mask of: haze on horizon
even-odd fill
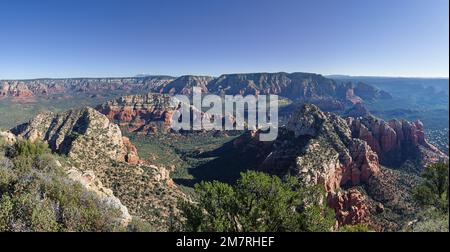
[[[10,1],[0,1],[0,35],[0,79],[68,78],[73,77],[128,77],[142,74],[178,76],[188,74],[217,76],[226,73],[271,72],[312,72],[326,75],[333,74],[360,76],[431,77],[449,77],[449,2],[445,0],[386,0],[370,1],[346,0],[340,1],[328,0],[310,1],[288,0],[251,0],[185,1],[181,0],[129,1],[86,1],[27,0]]]

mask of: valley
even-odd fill
[[[72,177],[81,180],[90,175],[102,182],[101,190],[107,190],[128,217],[150,225],[152,230],[165,231],[175,228],[174,220],[180,217],[179,200],[198,198],[197,184],[216,181],[234,186],[246,171],[258,171],[278,177],[293,176],[302,187],[309,188],[318,185],[324,187],[327,205],[335,214],[336,227],[364,224],[376,231],[402,231],[416,228],[411,222],[417,219],[421,210],[414,201],[414,190],[422,181],[420,175],[428,166],[448,159],[448,102],[448,90],[438,88],[441,82],[430,88],[417,88],[409,95],[401,84],[392,87],[390,80],[382,80],[369,84],[371,80],[347,78],[335,80],[317,74],[299,73],[257,73],[253,74],[228,74],[217,77],[199,76],[184,76],[180,77],[156,76],[128,78],[0,81],[0,133],[9,130],[20,139],[46,142],[54,154],[65,156]],[[179,108],[171,100],[171,94],[190,94],[192,87],[200,87],[204,94],[239,95],[280,94],[279,137],[273,142],[260,142],[256,140],[261,131],[174,131],[170,129],[173,113]],[[201,117],[210,117],[203,108],[191,108]],[[233,121],[232,116],[224,119]]]

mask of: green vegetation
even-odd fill
[[[57,157],[51,154],[45,143],[33,143],[20,139],[15,145],[9,146],[4,143],[0,145],[0,231],[116,231],[122,229],[119,222],[120,212],[108,206],[93,194],[88,192],[79,184],[68,179]]]
[[[425,207],[433,207],[443,212],[448,212],[449,208],[449,163],[437,163],[429,167],[423,172],[422,176],[424,180],[422,184],[415,190],[414,195],[415,198],[419,204]]]
[[[219,182],[203,182],[194,186],[198,196],[197,203],[185,202],[179,204],[185,219],[182,224],[182,230],[187,231],[254,232],[303,231],[330,231],[335,221],[333,211],[324,204],[323,199],[325,194],[323,190],[317,187],[305,188],[300,186],[298,180],[293,177],[287,177],[283,180],[277,177],[258,172],[250,171],[241,174],[241,177],[234,186]]]
[[[148,222],[138,217],[133,217],[132,221],[131,222],[128,226],[128,231],[131,232],[153,232],[155,231],[153,226]]]
[[[22,156],[20,157],[32,158],[48,153],[50,153],[47,143],[43,142],[37,142],[33,143],[29,141],[19,141],[14,144],[14,147],[10,149],[10,153],[8,154],[11,158]]]
[[[449,163],[437,163],[429,167],[423,172],[422,176],[424,180],[414,191],[414,197],[416,201],[423,209],[417,214],[417,220],[412,227],[411,231],[420,232],[449,232]]]
[[[367,225],[363,224],[358,224],[356,225],[346,225],[340,228],[339,231],[342,232],[371,232],[371,230]]]
[[[250,160],[244,161],[236,159],[236,150],[232,147],[232,142],[238,135],[233,133],[224,134],[212,132],[198,133],[176,134],[156,134],[143,136],[133,133],[125,134],[138,149],[140,158],[144,159],[158,166],[168,167],[173,171],[171,175],[175,182],[180,185],[186,193],[193,193],[194,184],[204,181],[211,181],[216,180],[228,183],[234,183],[239,177],[240,172],[247,170],[254,161]]]

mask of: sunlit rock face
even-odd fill
[[[95,108],[100,112],[105,115],[109,120],[127,128],[127,130],[131,132],[135,131],[139,132],[150,133],[156,131],[156,130],[169,131],[172,122],[173,112],[177,109],[179,104],[169,95],[150,93],[145,94],[125,96],[105,103]]]
[[[352,132],[353,137],[366,141],[370,146],[378,155],[382,164],[394,167],[401,167],[406,160],[412,161],[419,160],[422,169],[432,163],[438,162],[440,160],[448,160],[448,156],[443,153],[435,147],[427,142],[425,138],[425,131],[421,121],[411,122],[404,120],[400,120],[394,119],[389,121],[385,121],[371,115],[367,115],[363,117],[351,117],[347,118],[347,122]]]
[[[85,159],[83,158],[97,159],[108,157],[114,160],[121,161],[125,161],[129,148],[124,143],[121,131],[119,127],[109,121],[107,117],[92,108],[87,107],[82,109],[72,110],[58,114],[47,112],[39,114],[27,123],[14,128],[12,132],[17,135],[21,136],[32,141],[40,140],[48,142],[50,148],[57,153],[68,155],[70,157]]]
[[[86,93],[97,94],[116,92],[125,94],[128,93],[147,92],[158,91],[174,79],[173,77],[165,76],[150,76],[143,78],[89,78],[55,79],[18,80],[4,81],[0,81],[0,98],[5,97],[13,97],[26,98],[56,94],[66,94],[70,95]]]
[[[258,132],[247,134],[233,142],[236,149],[250,149],[260,159],[259,170],[282,176],[289,174],[297,177],[304,186],[323,185],[328,194],[327,198],[331,207],[335,209],[337,218],[340,224],[357,223],[366,219],[369,213],[364,196],[355,189],[348,191],[344,189],[368,183],[370,178],[379,174],[380,168],[377,155],[365,141],[352,137],[351,131],[344,119],[334,114],[321,111],[317,106],[308,104],[301,107],[293,113],[286,126],[280,129],[278,139],[271,143],[265,143],[257,142]]]
[[[351,137],[351,132],[346,123],[345,120],[334,114],[322,112],[319,108],[313,105],[305,105],[294,113],[287,124],[286,129],[281,131],[281,135],[273,144],[270,154],[264,161],[261,166],[263,170],[278,173],[288,172],[299,177],[300,180],[307,184],[314,184],[321,183],[325,185],[328,191],[333,191],[343,185],[358,185],[368,181],[371,175],[375,175],[379,172],[378,158],[376,154],[366,142]],[[283,167],[279,167],[280,163]]]
[[[68,167],[65,167],[71,179],[80,183],[87,189],[93,192],[100,198],[121,211],[122,215],[121,222],[125,225],[131,220],[131,216],[137,216],[153,223],[158,230],[165,230],[169,226],[166,222],[170,214],[177,214],[176,201],[187,196],[176,186],[170,177],[170,169],[153,165],[140,159],[136,148],[129,139],[123,136],[119,127],[98,111],[92,108],[86,108],[71,110],[57,114],[46,112],[38,115],[27,123],[18,126],[11,131],[19,137],[33,141],[45,141],[53,151],[66,157]]]

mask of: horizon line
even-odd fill
[[[74,79],[113,79],[134,78],[157,77],[166,77],[179,78],[185,76],[205,76],[210,77],[217,78],[223,75],[248,74],[260,74],[269,73],[267,74],[285,73],[289,74],[298,73],[317,74],[327,78],[339,77],[348,78],[385,78],[424,79],[449,79],[449,76],[423,76],[389,75],[360,75],[338,74],[325,74],[310,72],[306,72],[298,71],[294,72],[276,71],[271,72],[267,71],[258,71],[256,72],[242,72],[226,73],[218,75],[198,74],[183,74],[179,75],[163,74],[137,74],[133,76],[88,76],[56,77],[43,77],[21,78],[6,78],[4,79],[0,77],[0,81],[21,81],[44,80],[51,80]]]

